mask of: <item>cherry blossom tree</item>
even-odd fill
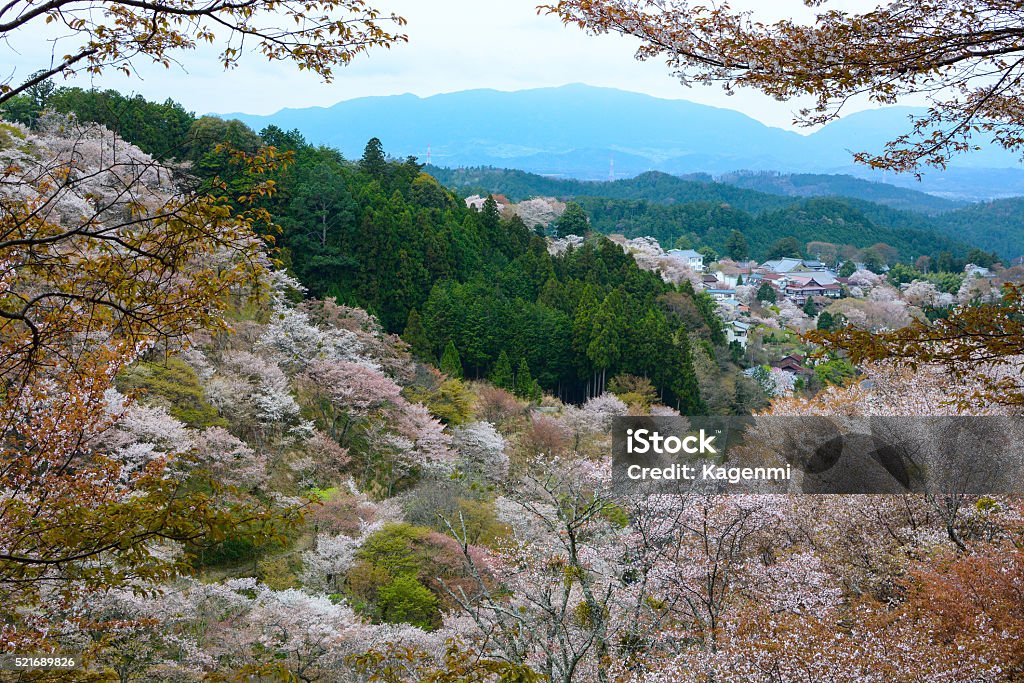
[[[458,452],[462,464],[468,471],[491,481],[502,481],[508,472],[509,460],[506,451],[506,441],[489,422],[475,422],[455,428],[452,440],[452,446]]]
[[[225,485],[237,487],[243,490],[250,490],[266,483],[267,475],[267,457],[244,443],[225,429],[220,427],[210,427],[198,433],[194,438],[194,448],[198,466],[207,468],[212,476]]]
[[[299,407],[292,394],[287,376],[275,363],[248,351],[228,351],[222,355],[214,376],[206,382],[205,389],[211,403],[248,437],[255,438],[262,442],[284,431],[299,419]]]
[[[343,444],[353,420],[367,417],[376,410],[397,405],[402,400],[400,387],[377,370],[362,364],[345,361],[316,360],[312,363],[299,379],[301,386],[310,394],[312,405],[328,434]]]

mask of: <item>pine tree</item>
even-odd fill
[[[510,359],[506,351],[502,350],[496,362],[489,379],[494,386],[507,390],[512,391],[515,387]]]
[[[444,374],[451,378],[461,379],[463,376],[463,370],[458,351],[452,341],[449,340],[443,351],[441,360],[440,369]]]
[[[520,361],[515,379],[514,393],[521,398],[530,398],[534,390],[535,383],[530,372],[527,361],[524,356]]]
[[[756,297],[759,302],[775,303],[777,299],[775,291],[767,281],[760,286],[757,292]]]
[[[417,309],[412,308],[408,316],[406,327],[402,335],[402,339],[409,345],[410,351],[415,358],[425,361],[433,357],[430,339],[423,324],[422,319]]]
[[[365,146],[363,155],[359,163],[360,170],[372,176],[379,177],[386,175],[387,168],[387,164],[383,149],[382,143],[378,138],[374,137],[369,140]]]
[[[738,261],[746,259],[749,254],[749,250],[747,240],[743,233],[737,230],[732,230],[725,244],[726,253],[733,259]]]
[[[813,319],[817,314],[817,308],[812,297],[808,297],[805,304],[803,308],[804,313]]]

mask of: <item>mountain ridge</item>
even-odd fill
[[[565,86],[515,91],[479,89],[421,97],[411,94],[363,97],[336,103],[329,107],[287,108],[270,115],[224,114],[224,118],[237,118],[257,130],[272,124],[287,130],[297,128],[312,143],[333,146],[350,158],[358,158],[367,139],[377,136],[394,155],[427,158],[436,165],[513,167],[536,173],[561,175],[584,180],[606,179],[614,169],[615,177],[634,176],[652,169],[678,175],[700,172],[722,174],[743,170],[790,173],[845,174],[934,193],[949,198],[975,201],[1024,194],[1024,173],[1013,155],[991,147],[953,161],[953,173],[926,172],[921,184],[909,176],[889,177],[852,163],[851,148],[879,152],[883,143],[908,129],[902,119],[921,110],[902,106],[852,113],[809,134],[769,126],[741,112],[679,99],[668,99],[615,89],[572,84]]]

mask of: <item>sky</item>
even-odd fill
[[[208,48],[182,54],[178,66],[139,65],[139,73],[131,78],[111,73],[98,77],[78,77],[68,84],[112,88],[158,100],[171,97],[197,113],[232,113],[269,114],[281,109],[325,106],[356,97],[410,93],[421,96],[485,87],[505,91],[578,83],[623,89],[669,99],[683,99],[738,110],[771,126],[794,129],[793,114],[801,105],[799,101],[781,102],[745,89],[730,97],[717,87],[683,87],[662,61],[638,62],[633,57],[639,41],[616,35],[590,36],[575,27],[566,27],[554,16],[538,15],[535,0],[374,0],[371,5],[406,17],[409,42],[359,57],[348,67],[337,69],[334,83],[326,84],[313,75],[299,72],[289,63],[269,63],[259,55],[248,55],[237,69],[225,73],[216,60],[216,51]],[[15,73],[15,81],[50,62],[53,34],[38,26],[11,39],[7,48],[15,50],[0,78]],[[758,8],[758,18],[803,17],[810,13],[800,0],[741,0],[733,5]],[[839,0],[828,5],[853,10],[868,10],[876,3],[863,0]]]

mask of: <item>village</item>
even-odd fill
[[[659,272],[666,281],[680,283],[686,280],[714,301],[735,361],[739,362],[770,396],[814,393],[829,384],[841,384],[855,379],[860,371],[843,358],[821,357],[802,335],[812,330],[833,331],[847,325],[875,332],[899,329],[958,303],[994,301],[1004,283],[1024,281],[1024,266],[1018,263],[1009,268],[967,265],[961,273],[929,277],[904,264],[884,265],[868,264],[852,259],[778,258],[765,261],[737,261],[726,258],[708,259],[705,253],[692,249],[665,249],[652,237],[629,238],[615,234],[606,236],[632,255],[642,268]],[[570,235],[563,238],[549,238],[549,249],[554,253],[582,244],[584,237]]]
[[[665,248],[652,236],[629,238],[621,234],[607,234],[607,238],[632,255],[641,268],[659,273],[665,281],[679,284],[686,281],[713,300],[734,360],[772,397],[813,393],[830,384],[843,384],[856,378],[860,371],[843,358],[821,357],[802,335],[812,330],[834,331],[847,325],[877,333],[899,329],[917,320],[927,319],[956,304],[993,302],[998,298],[1003,284],[1024,282],[1024,259],[1016,259],[1006,268],[996,262],[989,267],[968,262],[960,272],[937,272],[926,257],[917,258],[913,266],[900,262],[898,254],[890,245],[878,244],[864,250],[820,241],[794,247],[809,257],[785,256],[762,261],[722,258],[709,248]],[[551,236],[548,229],[565,211],[567,203],[552,197],[535,197],[515,204],[502,194],[490,195],[500,213],[519,216],[526,225],[536,225],[545,235],[552,255],[581,246],[586,238],[580,235]],[[489,197],[473,195],[464,199],[468,207],[481,211]],[[888,257],[880,261],[873,256],[881,253]]]

